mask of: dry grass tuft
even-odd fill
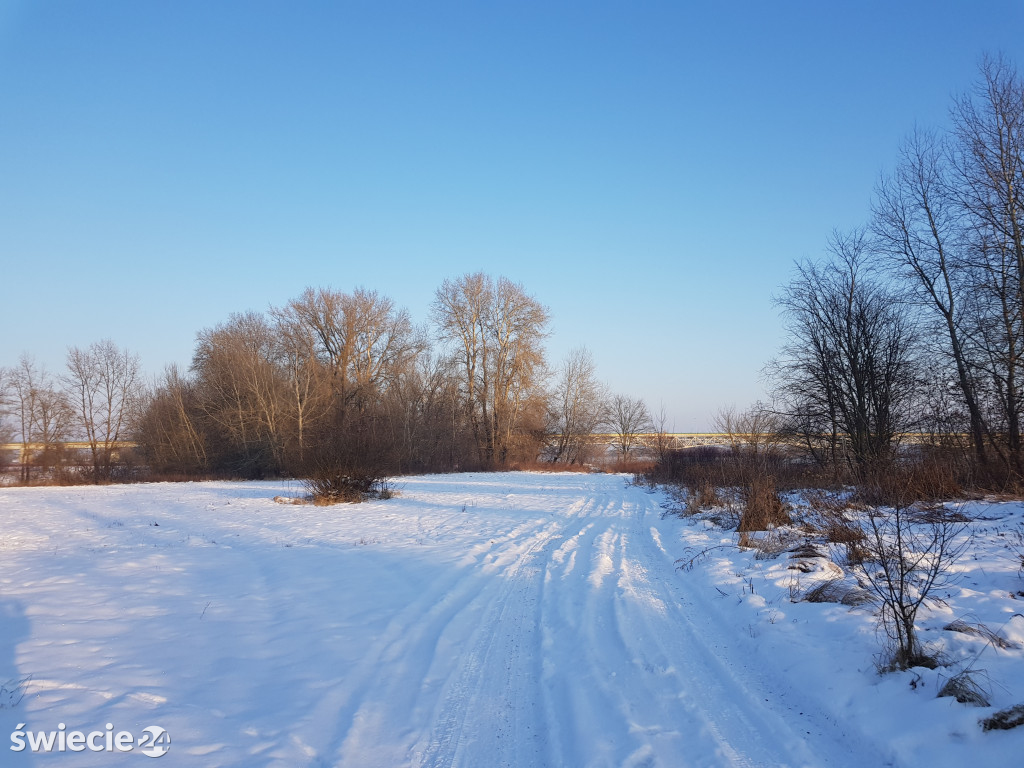
[[[943,627],[944,630],[982,637],[994,646],[1003,649],[1009,649],[1018,647],[1016,644],[991,629],[986,625],[980,622],[972,624],[959,619],[957,619]]]
[[[842,579],[833,579],[821,583],[807,592],[804,597],[807,602],[818,603],[837,603],[849,606],[865,605],[874,601],[872,595],[865,590],[847,583]]]
[[[1009,730],[1024,725],[1024,704],[1020,704],[1009,708],[998,711],[991,716],[980,721],[983,731],[998,730]]]
[[[740,548],[755,549],[755,560],[767,560],[774,559],[786,552],[791,551],[800,539],[796,533],[775,529],[768,531],[764,536],[757,536],[745,531],[739,533],[738,542]]]
[[[288,505],[307,505],[313,502],[310,497],[287,497],[278,495],[273,497],[273,501],[276,503]]]
[[[959,703],[982,707],[990,706],[990,693],[975,678],[981,674],[974,670],[964,670],[947,680],[938,693],[938,697],[954,697]]]

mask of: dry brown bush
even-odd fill
[[[970,495],[966,489],[970,484],[961,464],[947,454],[927,453],[922,456],[884,463],[866,470],[858,480],[856,498],[865,503],[876,506],[906,506],[914,503],[958,499],[962,499]]]
[[[374,472],[349,470],[338,468],[323,467],[315,470],[308,477],[303,479],[303,484],[309,492],[314,504],[320,506],[346,502],[358,502],[370,497],[384,485],[386,479]]]
[[[813,532],[821,535],[827,542],[841,546],[844,551],[846,563],[850,565],[860,565],[870,556],[864,544],[865,536],[858,523],[850,518],[849,512],[864,512],[864,506],[840,494],[824,491],[817,491],[805,494],[808,504],[808,511],[803,514],[804,523]]]
[[[792,522],[789,512],[789,507],[781,500],[772,477],[756,473],[742,491],[744,508],[741,514],[738,528],[739,532],[754,531],[766,531]]]
[[[654,462],[650,460],[628,459],[619,459],[614,462],[601,466],[606,471],[612,473],[622,473],[640,476],[646,475],[654,467]]]
[[[573,464],[562,462],[556,462],[536,460],[530,461],[521,460],[512,462],[507,466],[510,471],[565,473],[599,471],[605,471],[602,469],[592,468],[592,465],[586,464]]]
[[[693,500],[687,505],[695,510],[709,509],[714,507],[723,506],[724,503],[715,486],[711,483],[709,479],[705,478],[689,489],[688,498]]]

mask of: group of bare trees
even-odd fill
[[[789,339],[773,369],[779,414],[821,462],[858,468],[886,461],[902,433],[928,431],[965,445],[977,467],[998,468],[1019,478],[1024,468],[1021,435],[1024,400],[1024,82],[1014,67],[1004,58],[985,58],[975,90],[954,100],[949,132],[916,131],[902,144],[897,168],[878,183],[870,226],[851,234],[836,234],[824,263],[803,262],[778,299],[788,324]]]
[[[432,314],[440,338],[446,345],[446,353],[457,373],[460,408],[470,430],[480,463],[485,466],[505,463],[532,442],[534,447],[543,425],[545,362],[543,344],[549,320],[548,310],[519,286],[504,278],[493,280],[480,272],[454,280],[446,280],[436,293]]]
[[[138,359],[107,341],[68,352],[65,372],[54,378],[25,355],[12,369],[0,369],[0,420],[10,439],[28,446],[21,479],[30,482],[35,467],[51,470],[65,462],[58,455],[69,440],[83,441],[88,447],[87,477],[100,481],[111,479],[117,472],[118,447],[128,440],[137,444],[140,463],[162,476],[224,475],[254,478],[286,474],[316,479],[324,487],[364,490],[388,475],[407,472],[499,467],[533,462],[546,453],[548,460],[578,465],[587,457],[590,436],[599,429],[615,428],[619,455],[628,457],[649,421],[643,401],[622,396],[612,398],[597,380],[594,361],[584,349],[571,353],[553,385],[544,350],[550,318],[547,308],[513,281],[477,273],[444,282],[435,293],[429,325],[415,327],[407,311],[376,291],[310,288],[283,306],[231,315],[224,323],[199,331],[188,371],[171,366],[146,387],[141,383]]]
[[[350,293],[325,288],[310,289],[280,308],[232,315],[221,325],[200,331],[189,372],[166,368],[140,417],[137,432],[147,463],[159,473],[222,473],[245,477],[329,474],[358,483],[372,476],[413,469],[457,466],[464,453],[465,436],[454,387],[430,352],[425,331],[414,327],[407,312],[379,293],[360,289]]]
[[[785,288],[778,300],[785,313],[789,336],[775,370],[780,402],[791,427],[818,462],[858,469],[886,461],[897,435],[913,427],[918,402],[917,331],[910,311],[883,276],[875,273],[869,261],[869,246],[863,232],[848,236],[836,235],[830,247],[831,259],[822,264],[807,261],[798,265],[796,276]]]
[[[376,291],[311,289],[281,307],[231,316],[225,323],[200,332],[189,372],[168,367],[140,412],[136,432],[148,465],[164,474],[224,473],[248,478],[284,474],[318,478],[324,486],[349,484],[361,489],[394,473],[497,467],[536,460],[547,445],[574,444],[554,451],[556,461],[579,462],[582,455],[575,441],[606,423],[607,401],[603,387],[595,385],[593,361],[584,353],[569,367],[584,368],[568,392],[561,383],[552,388],[544,351],[550,312],[518,283],[477,273],[445,281],[435,293],[429,326],[415,327],[407,312]],[[630,429],[640,429],[646,419],[633,413]]]
[[[595,449],[594,433],[610,434],[612,447],[618,459],[623,462],[634,456],[642,438],[655,431],[655,426],[643,399],[621,394],[611,394],[607,386],[598,379],[592,355],[586,348],[580,347],[569,352],[561,364],[550,399],[548,432],[552,437],[548,444],[546,454],[549,461],[577,464],[590,460]],[[658,445],[646,446],[654,456],[658,453]]]
[[[0,403],[3,407],[7,435],[24,446],[18,459],[20,480],[30,482],[34,470],[45,471],[62,468],[66,462],[64,444],[71,439],[85,443],[88,453],[87,476],[96,481],[110,480],[114,474],[118,443],[128,438],[133,418],[141,401],[142,385],[137,357],[107,340],[90,345],[87,349],[72,348],[68,351],[65,371],[55,378],[28,355],[23,355],[14,367],[0,370]]]

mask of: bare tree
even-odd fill
[[[393,301],[375,292],[358,289],[350,295],[329,289],[307,289],[302,296],[273,313],[279,322],[293,328],[301,328],[315,340],[317,356],[331,372],[333,388],[342,405],[366,395],[372,396],[386,389],[411,362],[420,348],[407,312],[396,308]]]
[[[667,459],[672,448],[672,437],[668,427],[668,417],[663,402],[657,412],[651,416],[651,432],[648,441],[648,447],[654,454],[659,466],[665,466]]]
[[[950,154],[953,180],[952,190],[966,220],[964,230],[972,249],[976,275],[973,293],[977,323],[975,334],[983,353],[994,394],[1003,416],[1007,445],[1017,470],[1022,471],[1021,413],[1024,406],[1024,217],[1024,82],[1007,59],[986,57],[981,66],[981,78],[974,92],[958,98],[952,111],[954,127]]]
[[[480,463],[486,466],[506,463],[522,434],[524,420],[541,394],[542,377],[545,369],[542,343],[549,318],[547,309],[527,293],[522,286],[502,277],[495,281],[480,272],[443,283],[436,293],[432,312],[438,335],[448,343],[461,371],[464,409],[477,445]]]
[[[169,365],[140,409],[140,416],[135,425],[135,436],[142,447],[147,462],[153,470],[167,472],[180,472],[190,475],[204,472],[209,469],[208,452],[201,417],[200,400],[195,382],[183,375],[175,365]]]
[[[275,319],[274,332],[277,359],[285,377],[287,394],[282,403],[285,418],[289,421],[285,439],[290,444],[288,452],[291,462],[301,467],[305,461],[305,451],[310,427],[326,416],[331,406],[330,378],[327,369],[317,351],[317,338],[313,329],[298,320],[295,314],[286,309],[271,311]]]
[[[476,450],[470,440],[466,427],[459,389],[458,373],[450,356],[435,355],[425,349],[417,358],[416,364],[408,369],[387,392],[387,410],[395,441],[398,446],[403,471],[450,471],[459,468]]]
[[[22,354],[18,364],[10,373],[10,388],[15,418],[15,430],[22,444],[21,467],[20,479],[25,483],[31,481],[31,466],[36,465],[45,468],[57,466],[62,461],[63,449],[62,443],[68,438],[72,420],[72,411],[64,394],[57,389],[46,370],[38,366],[29,354]]]
[[[488,345],[487,320],[493,292],[493,280],[482,273],[464,276],[455,281],[446,280],[436,293],[432,313],[440,338],[450,344],[452,356],[461,371],[463,406],[482,462],[486,463],[488,441],[485,429],[491,396],[489,390],[490,377],[486,374]]]
[[[935,356],[950,358],[955,372],[955,380],[969,416],[969,428],[976,457],[983,465],[986,461],[985,443],[986,427],[979,395],[976,364],[970,360],[972,318],[970,296],[974,289],[969,238],[962,211],[952,190],[945,142],[935,134],[918,130],[902,144],[897,170],[878,184],[873,212],[874,247],[888,265],[911,285],[910,297],[936,322],[926,322]]]
[[[0,366],[0,443],[6,444],[13,443],[15,434],[13,424],[9,419],[12,414],[13,399],[11,389],[11,370]],[[5,450],[0,458],[0,468],[5,468],[13,457],[13,453]]]
[[[20,467],[19,478],[22,482],[28,482],[31,476],[30,469],[30,444],[33,438],[33,425],[39,380],[42,373],[28,354],[23,354],[20,358],[17,366],[9,371],[9,399],[15,422],[15,431],[21,444],[19,460]]]
[[[784,443],[783,428],[778,414],[765,404],[759,402],[743,411],[738,411],[733,407],[721,408],[714,418],[714,428],[720,433],[726,435],[734,455],[744,457],[746,463],[750,465],[759,472],[768,472],[772,461],[778,457]]]
[[[550,451],[552,461],[578,464],[586,460],[586,452],[592,435],[608,420],[608,403],[605,388],[596,378],[596,367],[591,354],[586,348],[580,347],[570,351],[561,365],[551,403],[552,430],[553,435]]]
[[[836,235],[831,244],[832,260],[820,265],[809,262],[798,264],[798,272],[777,301],[784,310],[789,338],[775,367],[777,395],[796,432],[823,463],[845,462],[857,471],[888,460],[896,437],[914,423],[914,394],[916,386],[915,327],[903,301],[870,273],[867,262],[867,246],[862,232],[846,236]]]
[[[614,396],[611,401],[609,422],[615,438],[614,446],[621,460],[627,460],[636,445],[641,435],[652,428],[651,419],[646,405],[642,399],[620,394]]]
[[[128,431],[128,421],[138,403],[141,391],[138,357],[125,350],[121,350],[108,339],[94,344],[85,350],[70,348],[67,357],[67,371],[63,379],[63,384],[75,411],[77,426],[84,432],[91,454],[93,480],[110,480],[118,441],[122,440]]]
[[[218,448],[225,467],[246,477],[258,477],[278,472],[282,464],[282,429],[285,382],[276,362],[275,339],[271,328],[262,315],[251,312],[232,315],[227,323],[200,332],[192,365],[197,377],[199,401],[204,417],[216,429],[220,439],[211,448]]]

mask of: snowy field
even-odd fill
[[[687,572],[676,562],[707,546],[735,543],[735,536],[703,522],[662,515],[670,500],[613,475],[507,473],[417,477],[400,480],[396,499],[363,504],[320,507],[275,503],[274,496],[300,496],[298,485],[285,483],[212,483],[0,490],[0,680],[0,765],[148,765],[139,743],[149,726],[165,729],[172,744],[157,766],[904,766],[1021,765],[1024,730],[982,733],[977,720],[995,709],[1024,702],[1024,584],[999,535],[1023,519],[1020,504],[972,505],[978,540],[944,606],[921,615],[923,638],[943,648],[953,667],[878,676],[874,657],[879,648],[871,608],[792,601],[823,575],[793,570],[788,556],[758,561],[751,550],[716,549]],[[943,679],[970,662],[988,676],[994,708],[975,708],[935,695]],[[999,649],[978,636],[941,630],[955,618],[997,629],[1010,647]],[[54,751],[14,751],[16,731],[38,739],[55,732]],[[55,748],[73,744],[72,730],[92,739],[80,753]]]

